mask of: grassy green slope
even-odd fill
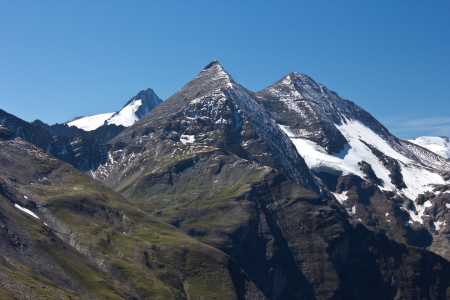
[[[26,286],[31,286],[33,282],[55,286],[61,295],[97,299],[133,298],[144,299],[265,299],[262,295],[234,261],[216,249],[201,243],[173,227],[133,207],[125,198],[68,165],[57,160],[40,149],[20,139],[0,142],[0,168],[2,223],[9,233],[27,240],[27,247],[33,259],[22,256],[20,247],[7,246],[11,255],[4,255],[5,261],[14,261],[9,258],[13,255],[24,267],[5,266],[6,277],[13,278],[16,271],[20,273]],[[14,203],[31,210],[41,218],[36,219],[15,208]],[[32,263],[39,260],[40,252],[46,256],[46,266],[40,266]],[[1,285],[5,293],[15,294],[7,283]],[[54,276],[47,272],[49,268],[58,269],[59,273]],[[11,278],[10,282],[20,282]]]

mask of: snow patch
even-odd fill
[[[195,135],[181,135],[180,138],[180,142],[184,144],[191,144],[195,142]]]
[[[339,194],[340,193],[331,192],[342,205],[344,203],[342,202],[348,199],[347,192],[349,191],[345,191],[343,192]]]
[[[400,208],[408,213],[413,222],[418,222],[423,225],[423,221],[422,217],[427,215],[424,214],[426,207],[425,205],[417,205],[416,203],[416,210],[408,210],[407,208],[403,207]],[[427,202],[429,202],[428,200]]]
[[[440,230],[441,226],[446,224],[443,224],[446,222],[442,221],[436,221],[438,222],[433,222],[436,230]]]
[[[38,219],[41,219],[31,211],[27,209],[20,206],[19,204],[15,203],[14,206],[20,210]]]
[[[293,133],[288,126],[278,125],[287,134],[310,169],[316,172],[325,172],[337,175],[347,175],[352,174],[365,179],[365,176],[358,163],[365,161],[370,164],[377,177],[384,182],[378,186],[382,190],[393,191],[400,195],[405,196],[414,201],[419,195],[432,190],[436,184],[446,184],[440,175],[429,171],[419,164],[400,153],[390,146],[390,144],[379,135],[358,121],[345,119],[341,124],[335,124],[336,128],[341,132],[348,142],[341,152],[330,155],[319,145],[313,142]],[[390,172],[383,164],[367,145],[376,148],[385,155],[394,159],[398,162],[403,179],[407,187],[402,189],[398,189],[391,183]],[[408,212],[412,221],[424,224],[422,219],[426,208],[432,206],[432,202],[428,201],[421,205],[416,205],[417,211],[411,211],[404,207],[401,209]],[[345,195],[333,193],[341,204],[347,199]]]

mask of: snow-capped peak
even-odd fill
[[[106,119],[106,124],[111,125],[109,124],[122,125],[126,127],[130,126],[139,119],[137,115],[136,114],[137,110],[142,106],[142,100],[140,99],[138,100],[134,100],[123,108],[122,110],[117,113],[116,113],[107,120]]]
[[[112,124],[125,126],[126,127],[130,126],[147,114],[151,110],[163,101],[155,94],[153,90],[149,88],[149,89],[140,91],[136,96],[129,100],[121,110],[117,112],[102,114],[79,118],[65,123],[70,126],[75,126],[86,131],[92,131],[103,125],[108,125]]]

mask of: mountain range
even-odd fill
[[[120,112],[82,118],[50,126],[37,121],[29,123],[0,110],[0,186],[2,238],[0,295],[5,297],[34,298],[41,295],[54,298],[107,299],[450,299],[450,293],[450,183],[450,160],[429,145],[447,145],[448,140],[409,141],[398,139],[366,111],[303,74],[291,72],[279,81],[257,93],[251,92],[237,83],[217,61],[213,61],[181,89],[163,102],[149,89],[132,98]],[[64,135],[63,130],[81,135]]]

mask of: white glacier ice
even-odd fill
[[[450,142],[448,138],[446,137],[439,137],[423,136],[418,138],[409,140],[408,141],[423,147],[441,156],[446,158],[450,158]]]
[[[77,127],[86,131],[90,131],[94,130],[103,125],[104,125],[105,121],[109,119],[111,116],[115,114],[114,112],[112,113],[107,113],[90,116],[80,118],[70,122],[66,124],[69,126],[73,126]]]

